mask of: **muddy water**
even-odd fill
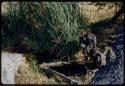
[[[73,63],[71,64],[66,64],[62,66],[58,66],[57,68],[57,66],[53,67],[50,67],[50,68],[55,70],[67,76],[81,75],[86,75],[87,74],[87,70],[93,70],[98,68],[94,65],[96,64],[87,64],[87,66],[84,64]],[[87,67],[87,68],[86,69],[86,67]]]
[[[116,60],[112,61],[112,58],[110,61],[107,65],[98,71],[96,73],[91,82],[92,85],[100,85],[101,83],[101,85],[105,84],[103,85],[109,84],[114,85],[112,84],[116,85],[116,84],[118,85],[123,84],[124,80],[123,77],[124,79],[124,51],[123,53],[124,49],[123,41],[124,37],[124,27],[122,26],[118,26],[116,29],[116,31],[114,35],[118,35],[116,37],[115,42],[112,46],[113,49],[116,55]]]
[[[82,74],[80,73],[85,74],[87,73],[85,66],[86,65],[80,64],[67,64],[69,65],[65,65],[56,67],[50,67],[53,69],[61,73],[62,73],[67,76],[72,76],[78,74]]]

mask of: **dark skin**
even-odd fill
[[[99,67],[101,63],[99,62],[101,61],[97,59],[101,58],[101,55],[98,53],[94,51],[96,50],[92,49],[91,48],[89,55],[92,60],[93,58],[93,61],[95,65],[95,66]],[[95,55],[94,56],[94,54],[95,54]]]
[[[91,31],[89,31],[87,33],[85,32],[84,34],[82,31],[80,35],[82,36],[80,37],[80,43],[84,43],[85,44],[85,47],[82,47],[82,51],[83,52],[86,60],[86,64],[88,62],[88,56],[89,54],[88,54],[90,49],[95,49],[96,46],[94,44],[89,45],[89,40],[87,40],[88,35],[91,34]],[[89,48],[91,48],[89,49]],[[84,38],[84,39],[83,39]],[[86,38],[86,39],[85,38]],[[88,50],[89,49],[89,50]]]

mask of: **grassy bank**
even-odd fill
[[[25,55],[26,58],[24,63],[20,65],[20,66],[15,76],[15,83],[18,84],[58,84],[58,83],[55,79],[54,77],[50,77],[46,76],[44,72],[39,68],[37,62],[33,57],[33,55]]]
[[[50,55],[54,54],[52,53],[56,54],[56,57],[68,57],[72,55],[75,52],[79,50],[79,37],[80,21],[80,17],[78,3],[74,2],[29,2],[16,2],[15,4],[11,2],[9,2],[8,5],[8,14],[7,12],[6,16],[2,16],[2,48],[13,48],[13,49],[22,51],[27,52],[41,52],[45,51],[50,52]]]

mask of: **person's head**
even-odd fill
[[[90,34],[91,32],[91,30],[89,28],[87,31],[87,34]]]
[[[85,35],[86,33],[86,31],[85,30],[81,30],[80,33],[80,37]]]

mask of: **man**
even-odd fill
[[[101,52],[100,54],[97,50],[91,49],[89,53],[89,57],[88,55],[89,59],[92,59],[93,61],[94,66],[95,68],[99,68],[101,65],[101,59],[102,57]]]
[[[87,47],[87,52],[91,51],[89,50],[92,49],[96,50],[96,43],[97,45],[96,36],[90,32],[92,31],[90,30],[89,30],[86,35],[86,39]]]
[[[86,32],[85,31],[81,31],[80,36],[80,45],[83,50],[83,53],[86,54],[85,49],[87,45],[86,42],[86,37],[85,36]]]
[[[86,31],[84,31],[82,30],[80,34],[80,45],[84,54],[86,59],[86,64],[87,62],[87,46],[86,39],[87,39],[86,35]]]
[[[81,32],[80,37],[80,44],[83,50],[84,55],[85,53],[86,62],[86,64],[88,60],[88,56],[89,52],[91,49],[96,50],[96,36],[90,32],[92,31],[90,30],[88,31],[87,32],[87,33],[84,31]]]

